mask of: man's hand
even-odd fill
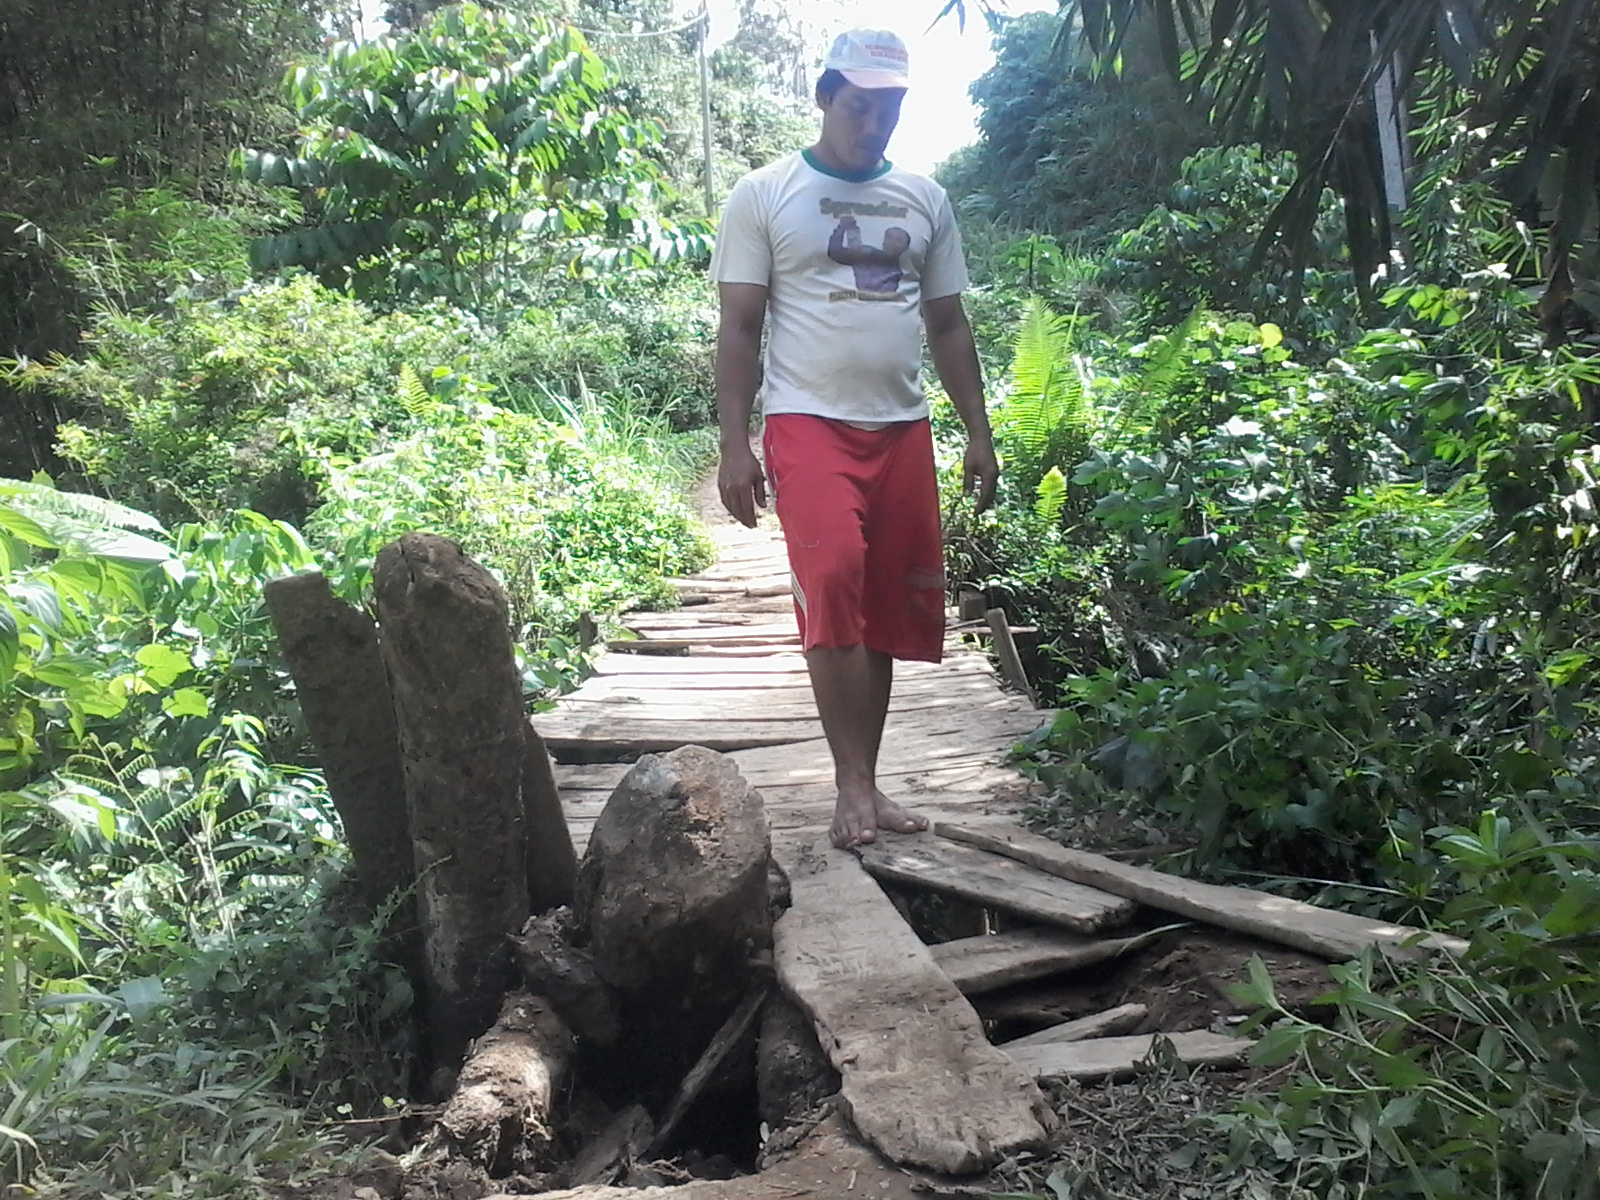
[[[766,479],[761,464],[753,452],[747,447],[724,449],[718,469],[718,484],[721,498],[727,511],[743,525],[754,528],[757,522],[756,509],[767,506]]]
[[[991,506],[995,495],[1000,469],[992,440],[986,438],[970,440],[964,458],[963,495],[975,495],[975,513],[982,513]]]

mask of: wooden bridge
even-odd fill
[[[1127,1022],[1077,1022],[1001,1047],[991,1045],[967,995],[1097,961],[1149,942],[1148,930],[1178,914],[1342,960],[1374,942],[1402,947],[1418,933],[1253,892],[1197,883],[1056,846],[1016,824],[1026,782],[1007,762],[1011,748],[1047,718],[1025,698],[1002,688],[983,654],[953,634],[943,664],[900,664],[880,760],[880,786],[888,795],[936,822],[926,835],[887,835],[858,853],[834,850],[827,839],[835,799],[830,756],[816,717],[791,607],[789,576],[780,536],[769,516],[757,530],[716,524],[717,564],[681,585],[683,608],[628,618],[632,639],[611,643],[589,682],[533,721],[553,751],[564,806],[579,852],[631,756],[695,744],[727,752],[765,799],[776,859],[790,877],[793,903],[775,928],[778,982],[811,1018],[841,1078],[845,1107],[860,1137],[894,1162],[942,1174],[974,1173],[1047,1140],[1054,1121],[1035,1080],[1115,1075],[1149,1052],[1154,1034],[1126,1037]],[[686,1199],[849,1194],[859,1172],[875,1173],[861,1190],[891,1198],[913,1194],[909,1177],[890,1171],[840,1127],[828,1152],[803,1149],[796,1162],[823,1154],[801,1181],[774,1169],[752,1179],[679,1188]],[[1038,928],[928,947],[916,936],[874,877],[972,901],[1037,924]],[[1169,1031],[1181,1057],[1200,1062],[1238,1062],[1248,1044],[1206,1031]],[[610,1189],[581,1189],[572,1196],[605,1197]],[[1434,947],[1461,948],[1435,936]]]

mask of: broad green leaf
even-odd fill
[[[144,667],[147,680],[156,688],[165,688],[193,667],[189,655],[164,644],[153,643],[140,648],[135,655],[136,660]]]
[[[209,699],[205,693],[195,688],[181,688],[162,699],[162,708],[171,717],[207,717],[210,712]]]

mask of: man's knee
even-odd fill
[[[803,569],[797,571],[808,594],[841,598],[859,597],[864,586],[866,558],[865,545],[861,543],[852,544],[843,539],[825,541],[805,550]]]

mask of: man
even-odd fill
[[[960,298],[968,280],[950,202],[936,182],[894,167],[884,156],[907,90],[907,53],[899,37],[885,31],[857,30],[835,40],[815,92],[823,127],[814,146],[747,175],[733,190],[723,215],[712,265],[721,307],[717,354],[721,498],[733,517],[753,527],[770,481],[792,568],[797,619],[819,714],[834,760],[838,797],[830,838],[840,848],[873,841],[880,829],[915,833],[929,823],[889,800],[876,786],[876,767],[896,659],[939,661],[944,637],[944,574],[938,497],[927,403],[918,383],[923,326],[936,370],[968,432],[963,484],[982,510],[993,498],[998,473],[974,343]],[[765,419],[764,468],[749,445],[749,420],[759,386]],[[758,360],[763,324],[772,319],[763,374]]]

